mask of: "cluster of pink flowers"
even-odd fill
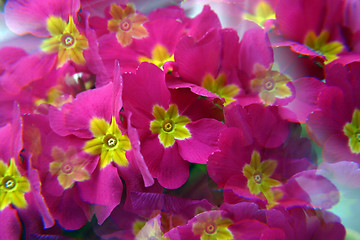
[[[330,211],[348,199],[347,208],[358,214],[360,186],[360,0],[304,0],[164,1],[161,7],[148,6],[157,1],[92,0],[7,0],[0,14],[8,29],[18,35],[17,46],[3,46],[0,52],[0,239],[134,239],[203,240],[252,239],[273,240],[342,239],[360,230],[355,224]],[[196,6],[202,10],[194,16],[189,15]]]

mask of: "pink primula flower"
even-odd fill
[[[141,145],[141,151],[152,175],[157,178],[162,186],[169,188],[176,188],[182,185],[188,177],[188,162],[205,164],[209,155],[217,150],[217,140],[219,132],[223,128],[223,124],[213,119],[203,119],[192,121],[190,116],[188,117],[181,107],[181,103],[171,102],[171,94],[165,84],[165,75],[163,71],[154,65],[149,63],[141,63],[136,74],[124,74],[124,90],[123,94],[124,104],[124,109],[133,112],[132,125],[139,130]]]
[[[290,56],[286,55],[286,60],[278,60],[274,58],[274,52],[271,47],[267,34],[261,28],[255,28],[246,31],[240,43],[238,66],[240,73],[241,86],[244,90],[237,98],[239,103],[244,106],[253,103],[262,103],[266,105],[275,105],[280,107],[280,113],[284,119],[295,122],[305,122],[308,114],[317,109],[317,96],[325,84],[318,79],[308,76],[304,73],[299,76],[298,72],[303,70],[304,65],[308,68],[313,69],[312,65],[308,66],[306,61],[299,61],[297,56]],[[290,66],[295,63],[299,70],[293,70]],[[279,61],[279,68],[275,67]]]
[[[324,160],[329,162],[350,161],[359,162],[360,144],[359,146],[358,133],[360,124],[359,119],[360,100],[358,95],[360,79],[359,64],[355,62],[347,65],[337,64],[331,65],[327,70],[327,76],[326,81],[328,86],[322,90],[319,96],[319,109],[310,115],[307,122],[307,129],[310,135],[319,145],[323,146],[323,156]]]
[[[275,107],[265,107],[259,104],[252,104],[244,108],[238,105],[232,105],[226,108],[225,118],[225,122],[229,127],[221,132],[219,140],[219,145],[220,151],[215,153],[209,157],[208,170],[210,176],[221,188],[233,190],[239,196],[249,199],[266,199],[269,205],[273,204],[277,201],[279,196],[275,187],[282,185],[295,174],[308,169],[315,168],[311,162],[312,158],[311,146],[309,141],[300,137],[300,130],[299,126],[290,129],[296,133],[289,136],[289,123],[281,119]],[[228,193],[225,191],[224,196]]]
[[[10,122],[0,128],[1,135],[0,154],[0,215],[5,219],[9,219],[11,225],[1,225],[0,229],[3,235],[8,239],[20,239],[22,226],[29,229],[25,236],[29,237],[33,226],[40,224],[41,227],[48,228],[54,224],[54,221],[48,210],[40,191],[39,186],[40,185],[37,171],[30,166],[31,157],[27,156],[20,156],[23,147],[22,136],[22,120],[20,116],[19,106],[14,103]],[[44,221],[42,226],[41,221]]]
[[[127,117],[128,122],[122,124],[119,118],[119,113],[122,106],[121,91],[122,86],[119,67],[118,65],[115,80],[102,87],[92,90],[86,91],[77,95],[73,102],[67,103],[62,106],[60,110],[52,106],[49,110],[49,117],[51,129],[61,136],[68,137],[75,137],[76,140],[82,142],[82,149],[87,155],[85,159],[90,164],[94,165],[95,170],[89,172],[91,175],[90,179],[79,184],[81,197],[89,202],[98,206],[94,208],[100,222],[104,221],[114,207],[120,203],[121,199],[112,193],[117,192],[121,195],[123,193],[115,188],[122,189],[122,185],[119,174],[125,178],[125,182],[130,181],[134,178],[143,178],[139,185],[133,184],[135,189],[140,189],[142,185],[151,186],[154,182],[140,153],[137,137],[137,132],[130,128],[125,128],[126,124],[130,127],[130,114]],[[127,190],[130,191],[132,188],[128,186]],[[127,171],[132,173],[127,176]],[[97,185],[102,182],[104,184]],[[69,150],[64,149],[65,152]]]
[[[33,154],[31,166],[39,171],[39,178],[41,182],[41,189],[39,185],[39,190],[44,198],[54,219],[56,219],[61,226],[67,229],[77,229],[83,226],[87,222],[90,217],[89,204],[81,200],[78,193],[79,189],[78,182],[89,179],[90,175],[95,167],[94,164],[84,161],[86,156],[80,154],[82,141],[72,136],[62,137],[54,133],[50,128],[47,116],[32,114],[25,117],[26,123],[24,127],[24,144],[27,151]],[[81,166],[74,166],[73,162],[81,162]],[[76,174],[76,176],[73,174],[80,171],[83,175]]]
[[[190,88],[193,93],[213,99],[220,99],[225,104],[229,104],[235,100],[237,96],[241,91],[241,86],[237,77],[236,68],[237,64],[238,38],[236,32],[229,29],[224,30],[216,29],[211,29],[203,37],[198,40],[193,37],[186,36],[181,39],[177,45],[175,51],[175,62],[177,65],[180,78],[167,81],[168,86],[173,89],[182,88]]]
[[[278,228],[273,228],[266,223],[266,210],[259,209],[259,206],[254,203],[249,203],[244,202],[232,205],[224,203],[220,206],[220,210],[213,210],[200,213],[195,216],[185,225],[179,226],[167,232],[164,236],[173,239],[180,240],[184,239],[204,240],[221,239],[225,240],[238,239],[285,239],[283,230]]]
[[[80,0],[67,0],[59,2],[52,2],[37,0],[33,1],[25,0],[12,0],[7,2],[5,6],[5,19],[6,23],[10,30],[20,35],[28,33],[32,34],[39,37],[44,37],[48,36],[48,32],[46,28],[46,23],[47,19],[51,16],[59,17],[64,19],[68,19],[69,15],[75,18],[77,12],[80,8]]]
[[[286,40],[277,40],[273,45],[280,46],[290,46],[292,50],[300,54],[309,56],[313,58],[317,57],[326,63],[338,58],[338,54],[345,50],[344,41],[339,29],[342,19],[342,15],[344,7],[344,1],[339,0],[331,1],[326,1],[318,0],[314,1],[304,0],[289,1],[279,0],[276,11],[276,26],[280,33]]]
[[[319,239],[327,239],[331,238],[338,239],[345,239],[345,228],[340,222],[339,218],[332,214],[328,212],[312,208],[295,206],[295,207],[286,209],[280,208],[267,210],[266,213],[267,223],[270,227],[275,228],[282,230],[285,234],[285,239],[293,240],[308,239],[314,238]]]

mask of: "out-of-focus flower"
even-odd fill
[[[248,13],[244,13],[243,16],[244,19],[252,21],[263,27],[265,26],[265,22],[271,19],[275,19],[276,18],[274,10],[271,5],[271,4],[266,1],[260,0],[257,4],[254,11],[254,14]]]
[[[116,4],[112,4],[111,7],[110,12],[112,19],[108,21],[108,30],[116,33],[117,41],[123,46],[127,46],[131,44],[133,38],[143,38],[148,36],[148,33],[146,29],[142,24],[148,21],[147,17],[141,14],[135,13],[134,5],[127,4],[125,8],[120,7]]]
[[[156,44],[151,53],[151,58],[150,58],[143,56],[139,57],[139,61],[142,62],[149,62],[154,64],[158,66],[158,67],[162,67],[166,61],[174,61],[174,55],[169,56],[171,55],[170,54],[167,49],[163,46],[159,44]]]
[[[165,240],[169,238],[163,238],[163,233],[161,229],[161,223],[160,214],[155,217],[146,222],[146,223],[136,235],[135,238],[137,240],[146,240],[150,239],[159,240]]]
[[[359,64],[355,62],[344,66],[338,63],[331,64],[327,69],[327,87],[324,88],[319,95],[319,109],[308,116],[307,129],[310,135],[319,145],[323,146],[323,156],[324,160],[329,162],[348,161],[353,161],[359,163],[359,140],[358,136],[359,126],[359,118],[360,100],[357,93],[360,86],[360,73],[358,70]]]
[[[296,0],[291,2],[280,0],[277,5],[276,14],[276,32],[285,39],[275,40],[274,46],[290,46],[294,52],[314,58],[318,58],[326,64],[339,57],[337,56],[346,49],[344,45],[345,40],[338,30],[340,28],[342,21],[342,15],[344,8],[344,1],[339,0],[331,2],[321,1]]]
[[[49,31],[47,28],[47,22],[50,17],[54,17],[63,19],[67,19],[71,16],[72,18],[76,19],[77,13],[80,8],[80,0],[67,0],[55,2],[51,1],[35,0],[31,1],[25,0],[11,0],[6,3],[4,12],[5,18],[6,23],[10,30],[17,34],[22,35],[29,33],[35,36],[40,37],[49,37]]]
[[[279,106],[279,111],[282,118],[295,122],[305,122],[309,114],[318,108],[317,100],[319,92],[326,85],[321,81],[314,77],[310,77],[306,74],[297,75],[286,68],[294,62],[301,65],[307,63],[300,60],[296,54],[277,64],[278,60],[274,56],[276,52],[272,49],[268,34],[262,29],[257,27],[246,31],[240,43],[239,52],[238,68],[241,74],[240,84],[244,90],[236,97],[238,103],[244,106],[254,103],[262,103],[266,105],[272,105]]]
[[[76,149],[70,148],[65,152],[57,146],[52,149],[52,156],[54,161],[50,163],[49,170],[50,174],[57,175],[57,178],[61,186],[65,189],[69,188],[73,186],[74,182],[78,182],[83,181],[90,179],[90,175],[84,167],[85,160],[78,157],[76,153],[77,153]]]
[[[293,94],[290,89],[286,84],[292,80],[284,74],[277,71],[267,70],[264,66],[256,64],[254,67],[255,79],[251,80],[251,88],[253,92],[258,92],[261,99],[266,105],[271,105],[275,103],[277,97],[281,99],[289,97]]]
[[[318,52],[322,55],[326,57],[326,59],[325,63],[328,63],[338,58],[337,54],[341,53],[344,49],[344,45],[340,42],[339,41],[335,41],[329,42],[330,33],[329,32],[325,30],[325,31],[321,32],[319,36],[316,36],[315,32],[311,31],[306,35],[304,42],[305,45]]]

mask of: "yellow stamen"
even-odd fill
[[[129,139],[127,135],[122,133],[117,125],[115,117],[113,117],[110,126],[104,119],[100,118],[93,118],[90,122],[90,130],[93,134],[94,138],[86,142],[83,148],[85,152],[94,155],[100,154],[100,168],[104,168],[113,161],[121,166],[128,166],[128,161],[125,155],[127,151],[131,149],[131,144]]]
[[[175,143],[175,139],[182,140],[186,139],[191,137],[191,133],[186,127],[187,124],[191,122],[191,121],[188,117],[179,115],[177,106],[175,104],[171,104],[166,112],[162,106],[156,105],[153,108],[153,115],[155,119],[150,124],[150,129],[154,134],[158,134],[159,139],[161,143],[165,148],[171,146]]]

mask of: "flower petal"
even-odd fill
[[[178,109],[176,105],[175,104],[171,104],[166,112],[165,116],[166,116],[167,119],[172,119],[176,118],[179,114],[178,113]]]
[[[110,164],[110,163],[113,159],[112,160],[112,155],[110,151],[111,150],[108,150],[104,148],[102,148],[100,160],[100,169],[102,169],[106,167],[106,166]]]
[[[77,168],[79,169],[74,170],[73,177],[74,180],[80,182],[80,181],[84,181],[90,179],[90,175],[87,170],[82,168]]]
[[[12,204],[16,206],[18,208],[23,208],[27,207],[27,203],[24,196],[24,193],[16,191],[10,193],[8,193],[8,196]]]
[[[260,162],[261,158],[259,152],[255,151],[253,151],[251,158],[250,166],[255,170],[257,170],[260,166]]]
[[[90,130],[94,137],[101,137],[106,135],[106,133],[109,128],[109,123],[102,118],[93,118],[90,122]]]
[[[283,184],[279,181],[271,178],[264,178],[262,184],[266,185],[270,187],[279,186]]]
[[[165,118],[165,116],[166,112],[164,108],[158,105],[154,105],[153,110],[153,112],[152,113],[156,120],[164,120]]]
[[[254,173],[254,169],[248,164],[246,164],[243,169],[243,173],[246,178],[249,179],[253,177]]]
[[[71,188],[73,186],[74,182],[71,176],[67,175],[68,174],[61,173],[57,178],[60,185],[65,189]]]
[[[94,138],[94,139],[87,141],[82,149],[86,152],[93,155],[97,155],[101,153],[103,144],[103,142],[102,140],[98,138]]]
[[[262,162],[261,162],[259,166],[259,169],[262,174],[267,177],[271,176],[274,172],[277,166],[277,161],[273,160],[266,160]]]
[[[79,34],[79,32],[75,25],[74,20],[73,22],[73,18],[74,17],[70,16],[69,17],[68,23],[64,31],[71,34],[72,36],[76,38]]]
[[[125,47],[131,44],[132,42],[132,35],[130,33],[121,31],[118,31],[116,35],[118,42],[124,47]]]
[[[69,59],[70,59],[75,63],[80,65],[84,65],[86,61],[83,55],[83,50],[78,48],[73,48],[68,50],[69,52]]]
[[[59,49],[60,41],[60,37],[50,37],[52,38],[45,39],[40,46],[41,50],[45,52],[50,53],[57,52]]]
[[[114,19],[122,19],[124,16],[124,12],[122,7],[117,5],[118,4],[113,3],[112,5],[111,3],[110,14]]]
[[[11,202],[9,196],[8,197],[9,193],[2,191],[0,191],[0,210],[2,210],[8,206]]]
[[[128,166],[129,163],[125,155],[126,152],[122,150],[116,149],[112,151],[113,157],[114,162],[118,164],[119,166],[123,166],[124,167]]]
[[[161,121],[156,120],[152,120],[154,121],[151,121],[150,125],[150,129],[152,132],[153,133],[160,133],[162,129],[162,126]]]
[[[171,134],[163,132],[161,132],[158,136],[159,139],[162,145],[166,148],[174,145],[175,141],[174,136]]]
[[[16,178],[17,186],[16,184],[17,188],[16,186],[16,191],[26,192],[30,191],[30,184],[27,178],[23,176],[22,177]]]
[[[64,32],[67,25],[65,21],[62,18],[58,17],[50,16],[47,20],[47,28],[49,32],[52,36],[62,35]]]
[[[189,130],[185,127],[181,126],[176,126],[176,127],[173,133],[171,133],[174,138],[177,139],[182,140],[188,138],[192,137],[191,136],[191,134]]]
[[[138,39],[143,38],[148,36],[149,34],[145,27],[141,25],[134,24],[131,30],[132,37]]]

